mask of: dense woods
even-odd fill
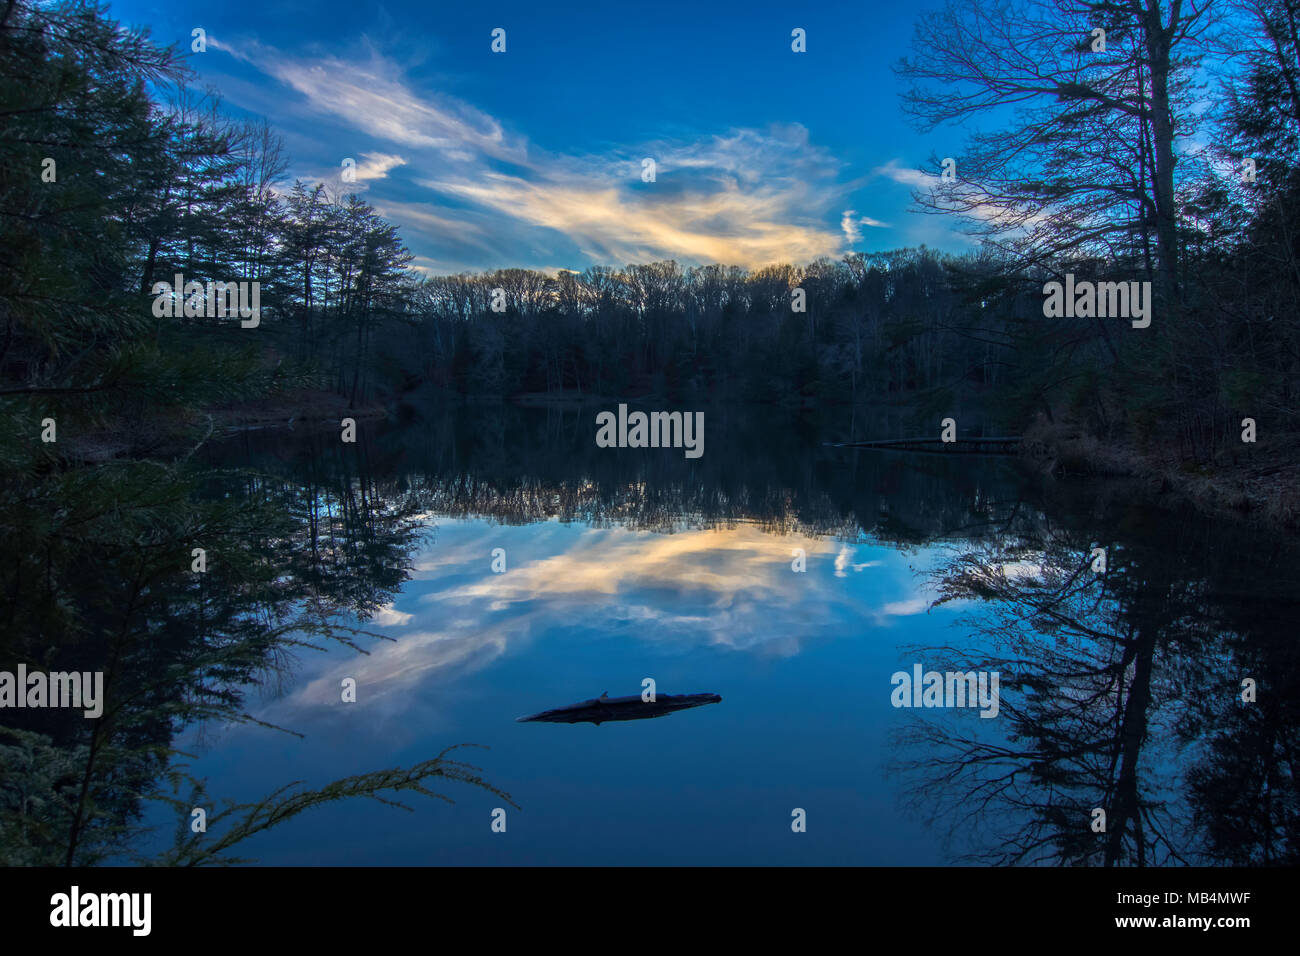
[[[212,96],[193,93],[181,58],[80,3],[41,8],[14,1],[4,13],[5,130],[2,190],[5,330],[0,356],[10,438],[32,434],[32,415],[150,416],[166,405],[196,408],[306,387],[327,387],[355,407],[424,386],[459,395],[657,398],[680,402],[745,401],[783,405],[904,402],[927,420],[977,396],[1014,433],[1041,415],[1117,444],[1155,444],[1190,462],[1210,462],[1239,441],[1240,419],[1251,416],[1270,437],[1294,431],[1300,374],[1300,249],[1293,225],[1300,209],[1297,11],[1295,0],[1267,0],[1244,10],[1070,3],[991,7],[959,3],[920,21],[915,53],[899,66],[911,87],[903,105],[927,127],[989,115],[1002,124],[969,138],[949,182],[933,174],[917,195],[923,206],[973,223],[984,246],[962,257],[919,248],[755,269],[665,261],[546,274],[522,268],[449,276],[421,275],[399,236],[363,199],[326,183],[283,182],[287,161],[273,130],[228,119]],[[1070,273],[1080,280],[1152,282],[1156,311],[1150,328],[1135,329],[1116,317],[1045,318],[1043,285]],[[263,321],[255,330],[210,317],[154,318],[151,288],[177,274],[187,281],[259,281]],[[1106,50],[1094,51],[1087,23],[1110,23]],[[1008,124],[1000,108],[1025,103]],[[1011,60],[991,56],[1002,46],[1019,51]]]

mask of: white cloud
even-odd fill
[[[387,177],[387,173],[392,169],[408,163],[402,156],[371,152],[361,152],[363,161],[355,166],[355,176],[358,181],[365,181],[383,179]]]
[[[926,612],[930,603],[926,598],[918,597],[896,602],[887,603],[882,609],[882,613],[889,616],[910,616]]]
[[[382,141],[445,152],[452,159],[467,159],[477,154],[519,162],[526,159],[522,145],[508,137],[496,119],[451,96],[437,93],[417,93],[405,82],[397,65],[374,50],[366,63],[333,57],[296,58],[253,41],[236,46],[209,40],[210,44],[299,92],[310,110],[334,117]]]
[[[856,549],[844,545],[837,554],[834,563],[836,577],[846,577],[849,569],[856,572],[872,567],[882,566],[883,562],[879,560],[875,560],[861,563],[853,563],[852,558]]]
[[[897,159],[874,169],[874,174],[887,177],[895,182],[913,187],[919,193],[937,193],[942,187],[952,191],[950,195],[953,206],[960,205],[960,214],[971,219],[981,220],[988,223],[1014,225],[1021,229],[1030,229],[1049,218],[1047,211],[1025,216],[1003,203],[995,201],[995,197],[976,184],[959,180],[955,183],[943,184],[941,176],[898,165]],[[958,234],[945,229],[939,234],[946,239],[958,238]]]
[[[522,249],[555,261],[555,232],[564,235],[578,251],[600,262],[615,264],[671,258],[686,263],[715,262],[753,267],[778,262],[800,263],[840,253],[844,241],[826,221],[849,187],[837,180],[842,165],[827,151],[811,143],[807,129],[797,124],[777,125],[765,130],[736,129],[694,140],[644,142],[602,156],[550,153],[507,131],[500,120],[446,93],[415,88],[399,65],[373,49],[355,61],[336,56],[299,57],[252,42],[211,44],[300,94],[307,108],[371,138],[378,144],[357,167],[357,183],[377,182],[398,166],[407,166],[431,194],[429,203],[374,201],[402,230],[404,238],[428,261],[457,259],[468,235],[479,241],[474,259],[487,268],[536,263],[520,262]],[[657,182],[641,182],[641,158],[656,159]],[[857,217],[853,227],[885,225],[867,217]]]
[[[395,610],[392,603],[383,607],[373,615],[372,621],[376,624],[382,626],[402,626],[408,624],[413,618],[412,614]]]
[[[531,180],[499,173],[486,173],[478,178],[423,180],[419,183],[433,191],[484,206],[525,224],[555,230],[572,239],[580,248],[600,260],[618,263],[670,258],[688,262],[712,262],[752,266],[781,262],[804,262],[837,252],[840,242],[828,229],[807,219],[795,196],[771,189],[742,190],[736,182],[722,182],[710,189],[657,196],[638,195],[615,181],[595,182],[569,177],[557,170],[549,180]]]
[[[862,225],[879,228],[888,228],[888,224],[870,217],[857,215],[855,210],[850,209],[843,212],[841,220],[841,229],[849,243],[854,245],[862,241],[862,233],[860,227]]]

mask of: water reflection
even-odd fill
[[[1049,501],[1031,529],[970,544],[933,574],[943,601],[976,601],[978,608],[959,621],[960,638],[949,645],[916,649],[941,665],[1001,672],[1003,720],[994,728],[973,720],[919,721],[898,734],[899,763],[910,775],[912,805],[943,825],[966,858],[997,864],[1138,865],[1295,863],[1296,654],[1290,629],[1297,612],[1294,550],[1249,529],[1159,512],[1136,500],[1115,497],[1084,502]],[[1093,570],[1092,545],[1108,544],[1105,572]],[[1246,677],[1258,683],[1257,701],[1242,699]],[[1105,813],[1104,833],[1094,826],[1098,808]]]
[[[364,431],[357,445],[340,444],[336,433],[248,433],[204,450],[186,471],[99,472],[80,481],[120,484],[117,513],[70,489],[47,555],[30,530],[13,538],[35,557],[4,573],[3,659],[46,669],[107,671],[107,719],[93,726],[55,711],[3,712],[0,746],[0,851],[7,863],[92,862],[164,851],[142,827],[160,822],[149,806],[167,771],[194,770],[171,809],[183,816],[211,787],[251,808],[286,779],[359,779],[380,764],[419,768],[451,742],[489,743],[488,771],[442,764],[445,778],[515,794],[536,827],[490,849],[470,839],[479,821],[444,808],[425,812],[417,831],[370,808],[334,807],[278,837],[258,830],[249,845],[264,862],[338,862],[305,850],[322,828],[350,821],[357,842],[331,848],[353,862],[619,862],[618,851],[654,846],[661,862],[949,862],[1116,865],[1294,862],[1297,664],[1288,628],[1296,613],[1294,545],[1256,530],[1161,511],[1127,487],[1039,487],[1008,461],[823,448],[822,439],[845,437],[845,423],[772,419],[751,410],[711,411],[705,457],[595,448],[593,410],[451,409]],[[615,751],[609,737],[575,751],[550,734],[517,736],[512,715],[650,674],[674,685],[716,686],[730,702],[708,722],[637,721]],[[891,709],[889,673],[914,665],[1001,673],[1000,716]],[[786,840],[790,807],[811,805],[813,824],[795,845]],[[35,527],[36,504],[8,504],[3,520],[14,529]],[[195,836],[166,861],[207,861]],[[46,559],[60,588],[25,588]],[[206,548],[208,571],[190,573],[191,548]],[[1090,568],[1095,545],[1107,548],[1106,572]],[[1258,700],[1241,701],[1242,678],[1258,682]],[[570,832],[574,815],[594,822],[581,840]],[[356,703],[339,704],[344,681],[355,681]],[[1091,829],[1095,808],[1106,810],[1106,832]],[[897,812],[900,799],[931,831]],[[482,809],[470,788],[465,814]]]

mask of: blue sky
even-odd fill
[[[202,0],[182,3],[118,0],[110,8],[120,21],[150,25],[156,40],[189,49],[192,28],[206,30],[208,51],[189,56],[202,81],[222,94],[231,113],[265,117],[284,138],[293,175],[360,192],[399,229],[416,256],[415,267],[434,273],[521,266],[551,270],[675,258],[683,264],[713,262],[754,266],[923,244],[958,252],[970,245],[949,223],[911,210],[911,188],[926,179],[927,159],[960,152],[953,134],[918,135],[901,115],[893,63],[908,52],[915,16],[940,0],[920,4],[834,3],[810,11],[790,3],[609,5],[512,3],[460,4]],[[339,178],[345,157],[356,162],[357,182],[347,188]],[[791,30],[806,30],[807,53],[791,52]],[[506,29],[506,53],[491,52],[492,29]],[[644,158],[656,160],[656,182],[641,181]]]

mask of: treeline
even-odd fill
[[[525,270],[424,279],[417,292],[415,342],[402,352],[418,359],[419,376],[462,394],[574,393],[607,397],[656,397],[684,401],[734,400],[799,405],[903,400],[924,414],[951,411],[966,398],[980,397],[1012,427],[1037,417],[1073,421],[1104,437],[1178,437],[1188,456],[1212,455],[1243,416],[1266,419],[1275,427],[1293,427],[1300,372],[1300,288],[1281,266],[1296,255],[1276,223],[1252,222],[1214,248],[1190,247],[1182,262],[1189,277],[1178,313],[1160,307],[1148,329],[1134,329],[1127,317],[1044,318],[1043,285],[1063,278],[1061,271],[1043,266],[1024,269],[995,254],[948,257],[924,248],[817,261],[808,267],[772,266],[755,272],[713,265],[686,269],[671,261],[550,276]],[[1077,281],[1151,281],[1141,263],[1079,258],[1065,265]],[[506,308],[492,311],[494,292]]]
[[[1178,12],[1080,4],[1053,15],[1035,86],[1020,91],[1043,102],[1003,130],[975,136],[957,163],[958,176],[918,197],[933,209],[985,224],[982,251],[959,257],[916,248],[759,269],[660,262],[550,274],[521,269],[437,277],[420,275],[396,229],[360,198],[318,183],[283,184],[286,161],[276,135],[264,125],[230,120],[211,96],[193,94],[182,60],[140,31],[124,31],[84,0],[45,6],[13,0],[0,25],[0,93],[6,124],[0,140],[0,310],[0,391],[12,398],[6,436],[29,435],[34,412],[139,423],[169,406],[181,412],[312,386],[329,388],[355,407],[428,385],[451,394],[763,402],[792,406],[900,402],[929,418],[977,398],[1013,430],[1037,418],[1069,423],[1105,440],[1170,443],[1186,458],[1207,460],[1235,441],[1244,416],[1277,433],[1295,427],[1300,385],[1300,181],[1300,54],[1294,29],[1300,0],[1266,0],[1231,21],[1248,56],[1210,112],[1192,112],[1188,76],[1211,46]],[[932,125],[997,108],[1029,81],[986,49],[1022,29],[1008,8],[995,17],[1000,33],[963,30],[980,8],[958,0],[922,24],[917,55],[903,67],[913,86],[904,105]],[[1081,280],[1152,283],[1155,306],[1149,329],[1115,317],[1046,318],[1042,285],[1068,273]],[[155,282],[259,282],[262,319],[256,330],[210,316],[155,317]],[[1075,34],[1089,17],[1111,23],[1109,53],[1090,55]],[[1217,136],[1214,149],[1177,152],[1175,142],[1202,128]],[[975,88],[974,99],[936,95],[946,83]],[[972,74],[969,62],[980,55],[991,65]]]
[[[924,128],[957,128],[953,163],[935,160],[916,197],[923,208],[974,228],[981,251],[961,258],[908,250],[748,272],[716,265],[688,269],[666,262],[548,276],[521,270],[425,280],[416,305],[421,375],[462,393],[576,392],[698,401],[717,399],[803,404],[902,401],[931,418],[977,396],[1014,431],[1040,419],[1105,442],[1205,464],[1242,449],[1243,419],[1253,420],[1272,453],[1293,455],[1300,414],[1300,111],[1300,0],[1168,5],[1152,0],[1121,5],[1070,0],[1020,0],[991,8],[982,0],[953,0],[918,22],[914,51],[898,68],[908,85],[902,106]],[[1076,318],[1044,315],[1045,284],[1136,283],[1149,293],[1149,316],[1080,311]]]
[[[156,416],[160,407],[193,408],[309,386],[326,386],[356,405],[428,383],[460,395],[560,394],[783,403],[858,402],[929,391],[944,408],[954,387],[1006,382],[1005,360],[988,345],[971,354],[949,323],[961,314],[963,290],[953,282],[954,263],[924,249],[749,271],[716,265],[685,269],[668,261],[551,275],[515,268],[477,276],[422,277],[394,228],[359,197],[320,183],[282,183],[287,163],[276,135],[263,124],[230,120],[214,96],[193,93],[183,61],[141,32],[121,31],[97,8],[82,1],[47,7],[11,4],[0,38],[7,117],[0,184],[5,322],[0,364],[6,395],[30,399],[68,423],[84,413],[123,425]],[[257,282],[261,315],[255,330],[213,315],[154,315],[156,283],[173,283],[178,274],[184,282]],[[807,297],[802,312],[791,301],[797,286]],[[988,265],[972,259],[963,265],[988,274]]]
[[[570,393],[601,396],[659,397],[692,401],[729,400],[791,404],[842,403],[1003,381],[1003,372],[991,351],[962,352],[951,321],[962,311],[961,291],[953,281],[955,268],[981,269],[979,260],[949,260],[923,248],[821,261],[802,267],[779,264],[754,271],[717,265],[682,268],[675,260],[548,275],[523,269],[425,279],[419,290],[420,355],[432,381],[461,393]]]

